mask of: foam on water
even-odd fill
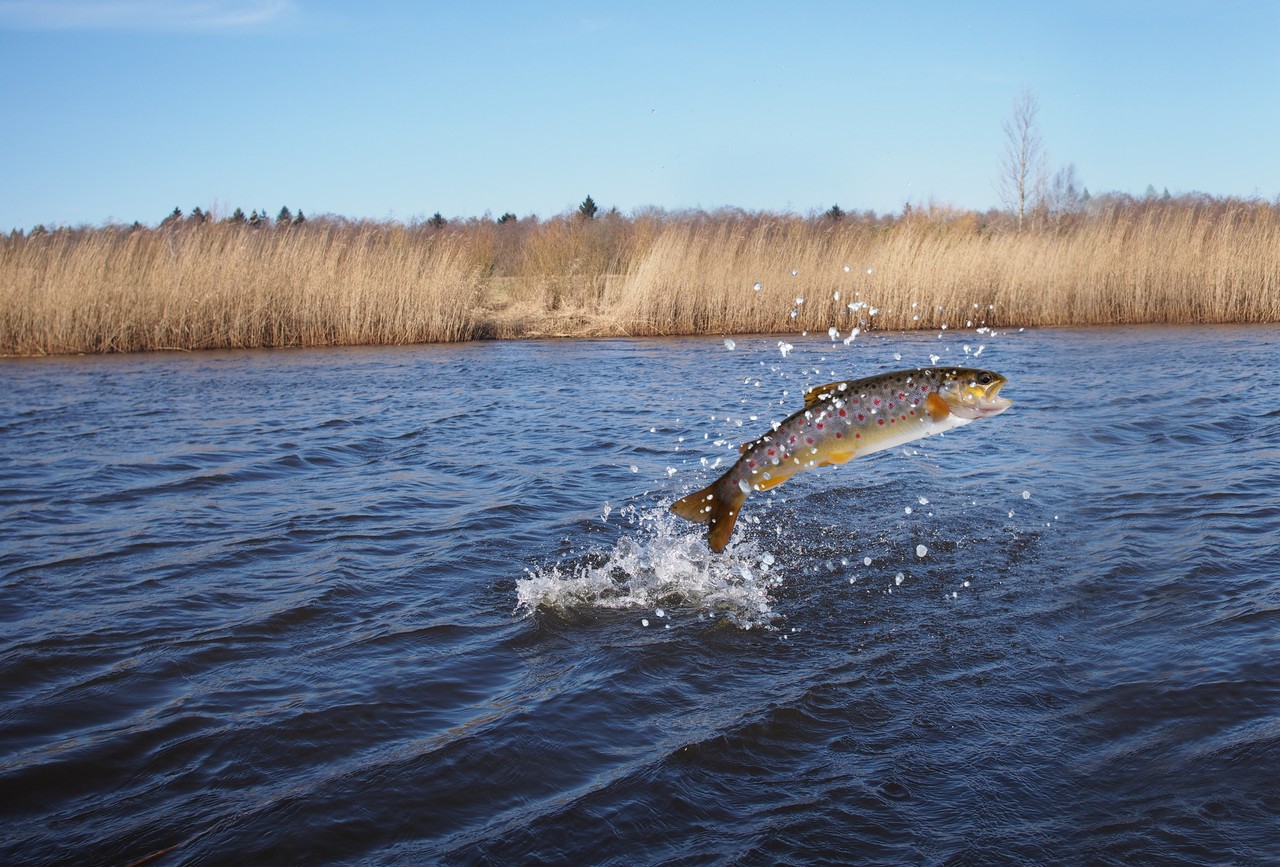
[[[618,511],[630,520],[631,527],[606,550],[590,551],[568,560],[526,570],[526,577],[517,580],[517,612],[529,615],[538,609],[565,610],[589,608],[645,611],[662,608],[724,619],[740,628],[768,627],[776,617],[771,592],[781,584],[773,557],[750,541],[736,541],[720,554],[713,554],[704,542],[705,530],[673,517],[663,508],[640,511],[630,507]]]

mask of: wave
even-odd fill
[[[653,624],[669,627],[666,608],[679,609],[724,620],[740,628],[769,627],[778,616],[774,609],[774,593],[784,583],[772,554],[762,551],[754,541],[742,540],[731,544],[721,555],[713,554],[705,545],[701,529],[673,517],[662,507],[642,509],[628,506],[618,511],[629,527],[607,550],[590,550],[571,559],[526,570],[526,576],[517,581],[517,611],[528,616],[540,609],[556,611],[595,609],[653,611]]]

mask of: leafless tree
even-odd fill
[[[1044,173],[1045,155],[1037,123],[1039,104],[1031,90],[1024,90],[1015,101],[1011,117],[1002,124],[1005,146],[997,185],[1002,202],[1008,210],[1016,214],[1017,228],[1021,232],[1028,211],[1035,203],[1044,186]]]

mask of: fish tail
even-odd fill
[[[684,519],[701,524],[708,524],[708,546],[718,554],[726,547],[747,494],[741,487],[730,479],[731,471],[709,486],[686,496],[672,504],[671,511]]]

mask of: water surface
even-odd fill
[[[816,338],[738,338],[551,342],[9,361],[0,364],[0,857],[6,863],[613,863],[1268,863],[1280,858],[1280,340],[1276,328],[1118,328],[994,333],[864,334],[848,346]],[[749,502],[733,546],[717,558],[664,506],[722,471],[742,443],[798,408],[804,386],[931,362],[981,363],[1008,376],[1012,411],[907,448],[807,474]]]

